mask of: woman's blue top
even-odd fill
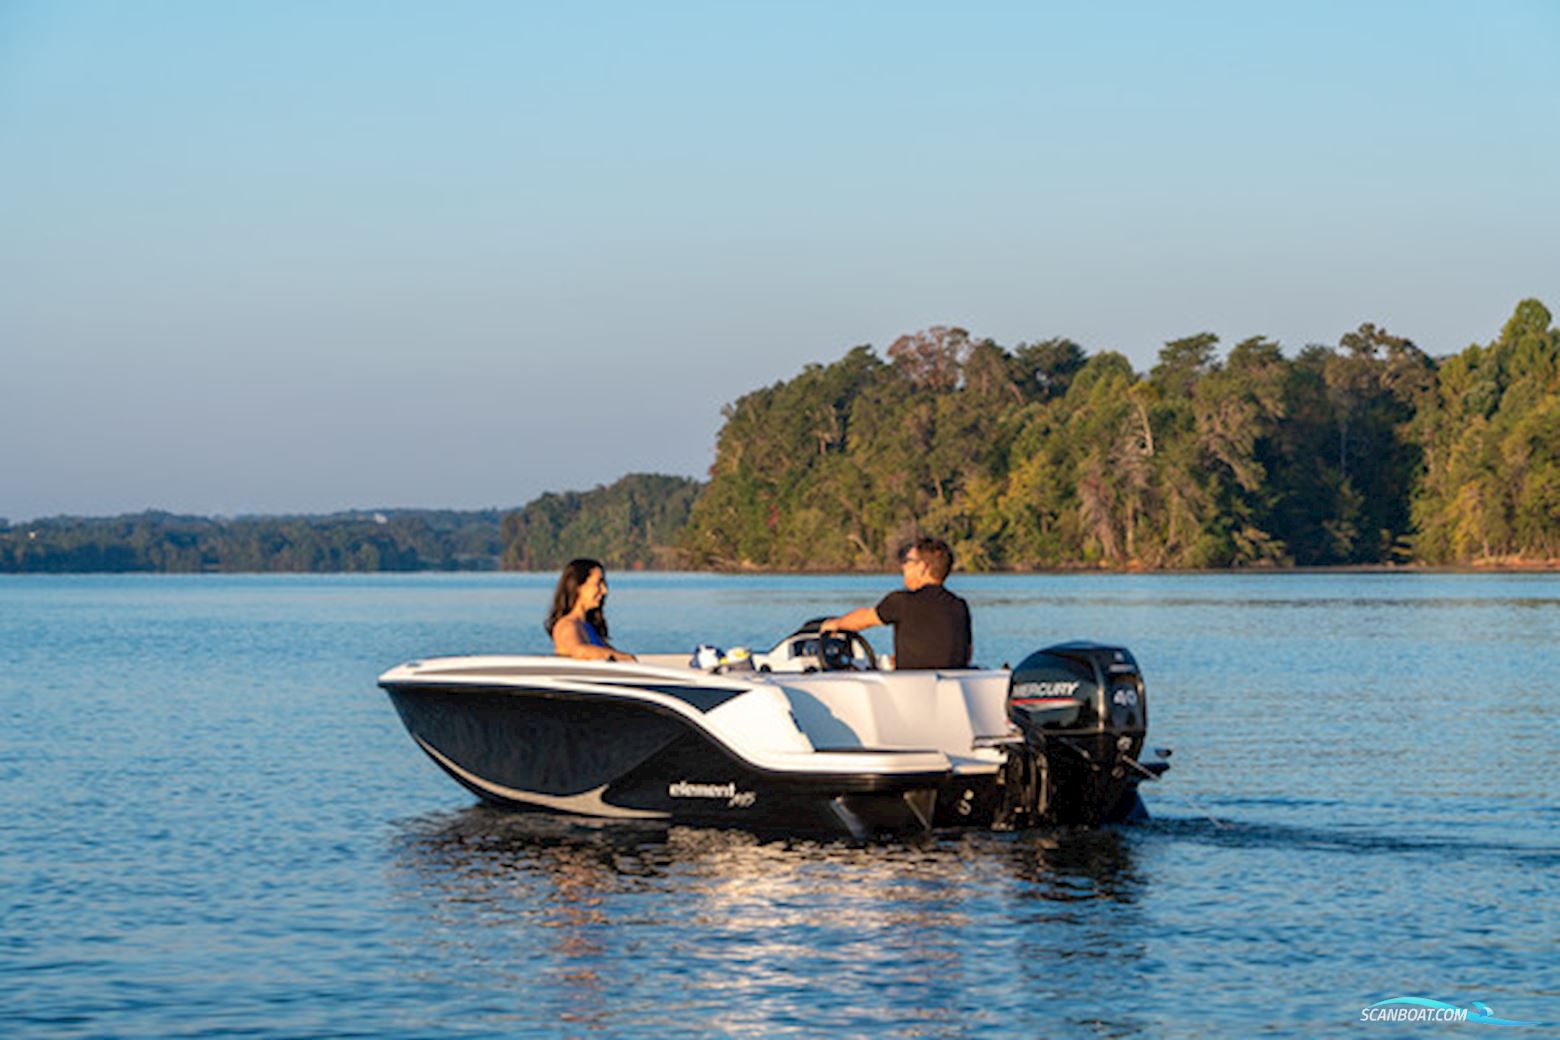
[[[601,637],[593,625],[587,620],[583,622],[587,641],[591,645],[602,647],[606,647],[609,645]]]

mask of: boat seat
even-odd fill
[[[900,749],[935,748],[952,757],[963,756],[980,763],[993,756],[976,751],[977,741],[1003,737],[1009,730],[1005,705],[1007,672],[957,672],[919,671],[883,673],[831,672],[784,677],[782,685],[798,727],[816,747],[852,748],[869,747]]]

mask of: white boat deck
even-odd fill
[[[993,746],[1013,737],[1013,728],[1007,716],[1006,701],[1009,671],[968,669],[947,671],[763,673],[735,669],[720,676],[725,679],[778,687],[785,694],[796,726],[814,749],[938,750],[960,771],[984,771],[998,767],[1004,756]],[[641,655],[642,664],[680,669],[696,675],[711,674],[691,667],[688,654]]]
[[[539,681],[552,688],[592,690],[608,680],[615,694],[637,696],[685,714],[754,762],[774,769],[905,772],[953,770],[957,773],[988,773],[998,769],[1006,756],[1000,746],[1015,735],[1005,707],[1010,674],[1006,670],[771,672],[744,670],[711,672],[691,667],[688,654],[647,654],[634,663],[571,661],[554,657],[503,656],[431,659],[404,664],[381,678],[529,686]],[[701,686],[748,687],[749,691],[702,712],[656,687],[668,680]]]

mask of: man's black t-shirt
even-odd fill
[[[940,585],[926,585],[913,592],[902,590],[886,595],[875,608],[880,620],[894,626],[895,669],[968,668],[971,654],[971,627],[969,610],[965,601]]]

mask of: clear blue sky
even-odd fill
[[[163,509],[223,514],[405,505],[509,507],[548,489],[585,488],[637,469],[703,475],[726,401],[864,342],[882,349],[900,333],[949,322],[1007,345],[1061,334],[1148,367],[1163,340],[1207,329],[1231,342],[1265,333],[1293,352],[1373,320],[1439,354],[1491,339],[1523,296],[1560,304],[1560,3],[1064,4],[748,3],[0,2],[0,517]]]

